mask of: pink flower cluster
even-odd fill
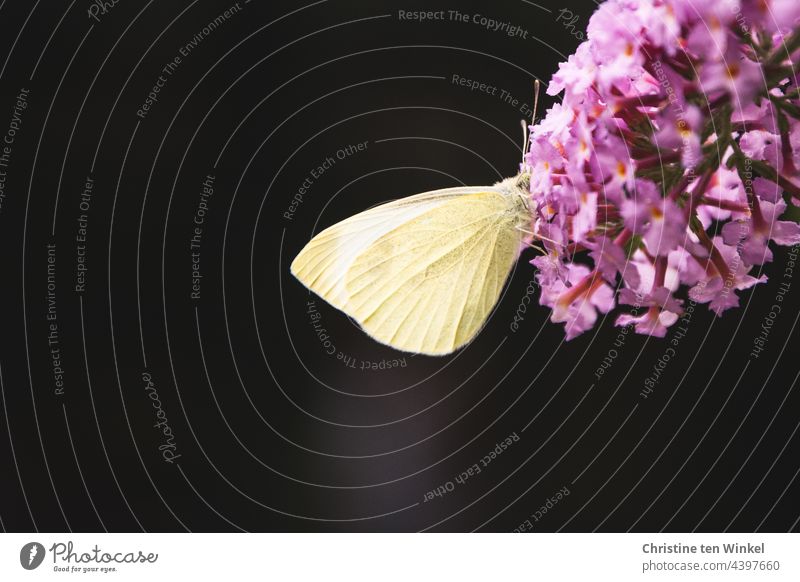
[[[542,292],[539,302],[552,308],[552,321],[565,323],[567,340],[594,326],[599,314],[627,305],[615,324],[634,327],[639,333],[662,337],[681,315],[686,300],[707,304],[718,315],[740,303],[736,292],[766,281],[766,276],[752,276],[755,266],[772,260],[769,241],[786,246],[800,243],[800,224],[781,219],[789,201],[800,205],[800,95],[796,75],[800,60],[800,0],[610,0],[601,5],[589,21],[587,38],[554,76],[546,92],[563,97],[532,130],[525,171],[530,172],[535,213],[534,230],[545,252],[533,260]]]

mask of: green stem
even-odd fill
[[[728,281],[731,275],[729,266],[713,242],[708,236],[704,229],[701,228],[697,229],[693,229],[698,237],[701,244],[702,244],[709,254],[713,264],[723,281]]]
[[[788,35],[780,45],[776,46],[775,50],[767,63],[769,65],[774,65],[782,62],[787,59],[790,59],[793,52],[800,49],[800,28],[798,28]]]

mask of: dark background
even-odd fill
[[[454,10],[454,4],[330,0],[305,4],[253,0],[203,39],[170,75],[144,120],[136,115],[162,70],[191,39],[233,3],[205,0],[120,2],[92,21],[89,2],[0,2],[0,132],[6,132],[20,88],[31,92],[14,142],[0,217],[0,325],[2,388],[0,423],[0,520],[7,531],[307,531],[510,531],[520,527],[541,531],[796,531],[800,507],[796,323],[800,282],[790,287],[759,358],[748,356],[776,297],[788,255],[782,248],[765,270],[772,282],[742,296],[742,307],[717,320],[701,305],[648,399],[640,394],[674,334],[663,340],[620,334],[611,316],[569,344],[534,295],[517,332],[510,328],[535,271],[522,259],[485,331],[467,349],[445,358],[404,355],[373,342],[340,313],[312,296],[288,274],[288,263],[316,231],[367,207],[416,192],[462,184],[489,184],[516,172],[521,153],[521,104],[531,105],[533,79],[547,80],[580,41],[594,3],[543,6],[524,1],[456,3],[460,12],[509,22],[527,31],[525,39],[467,22],[411,22],[398,19],[398,10]],[[56,322],[65,389],[57,394],[48,339],[47,244],[56,244]],[[204,180],[215,176],[200,245],[201,297],[193,300],[190,240]],[[303,182],[328,156],[363,141],[367,149],[337,161],[309,187],[291,220],[283,216]],[[75,292],[77,218],[88,216],[86,289]],[[514,433],[518,440],[463,484],[454,480]],[[329,356],[310,324],[306,306],[313,299],[335,353]],[[165,462],[154,397],[156,393],[178,458]],[[453,84],[453,74],[499,87],[494,96]],[[399,359],[405,367],[362,371],[361,364]],[[95,181],[89,211],[79,210],[87,175]],[[578,16],[573,33],[557,20],[561,7]],[[604,360],[613,362],[599,381],[594,373]],[[426,493],[441,486],[446,493],[425,502]],[[499,97],[503,88],[519,103],[515,107]]]

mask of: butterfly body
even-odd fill
[[[527,238],[531,222],[527,174],[521,174],[488,187],[467,187],[438,190],[390,202],[360,213],[320,232],[303,248],[291,265],[291,271],[305,286],[354,319],[371,336],[378,341],[404,351],[434,355],[451,353],[469,342],[482,327],[497,301],[507,278]]]

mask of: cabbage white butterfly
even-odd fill
[[[309,289],[358,322],[364,331],[378,341],[400,350],[430,355],[446,355],[465,345],[479,332],[495,305],[507,278],[523,247],[530,240],[532,217],[529,196],[530,173],[522,172],[492,186],[451,188],[427,192],[381,205],[355,215],[320,232],[304,247],[291,264],[291,273]],[[535,111],[538,100],[538,85],[536,81]]]
[[[374,339],[400,350],[435,355],[449,354],[468,342],[476,335],[491,312],[523,245],[531,220],[528,196],[529,174],[524,173],[489,187],[462,187],[432,191],[381,205],[340,222],[319,233],[302,250],[292,262],[291,271],[305,286],[354,319]]]

